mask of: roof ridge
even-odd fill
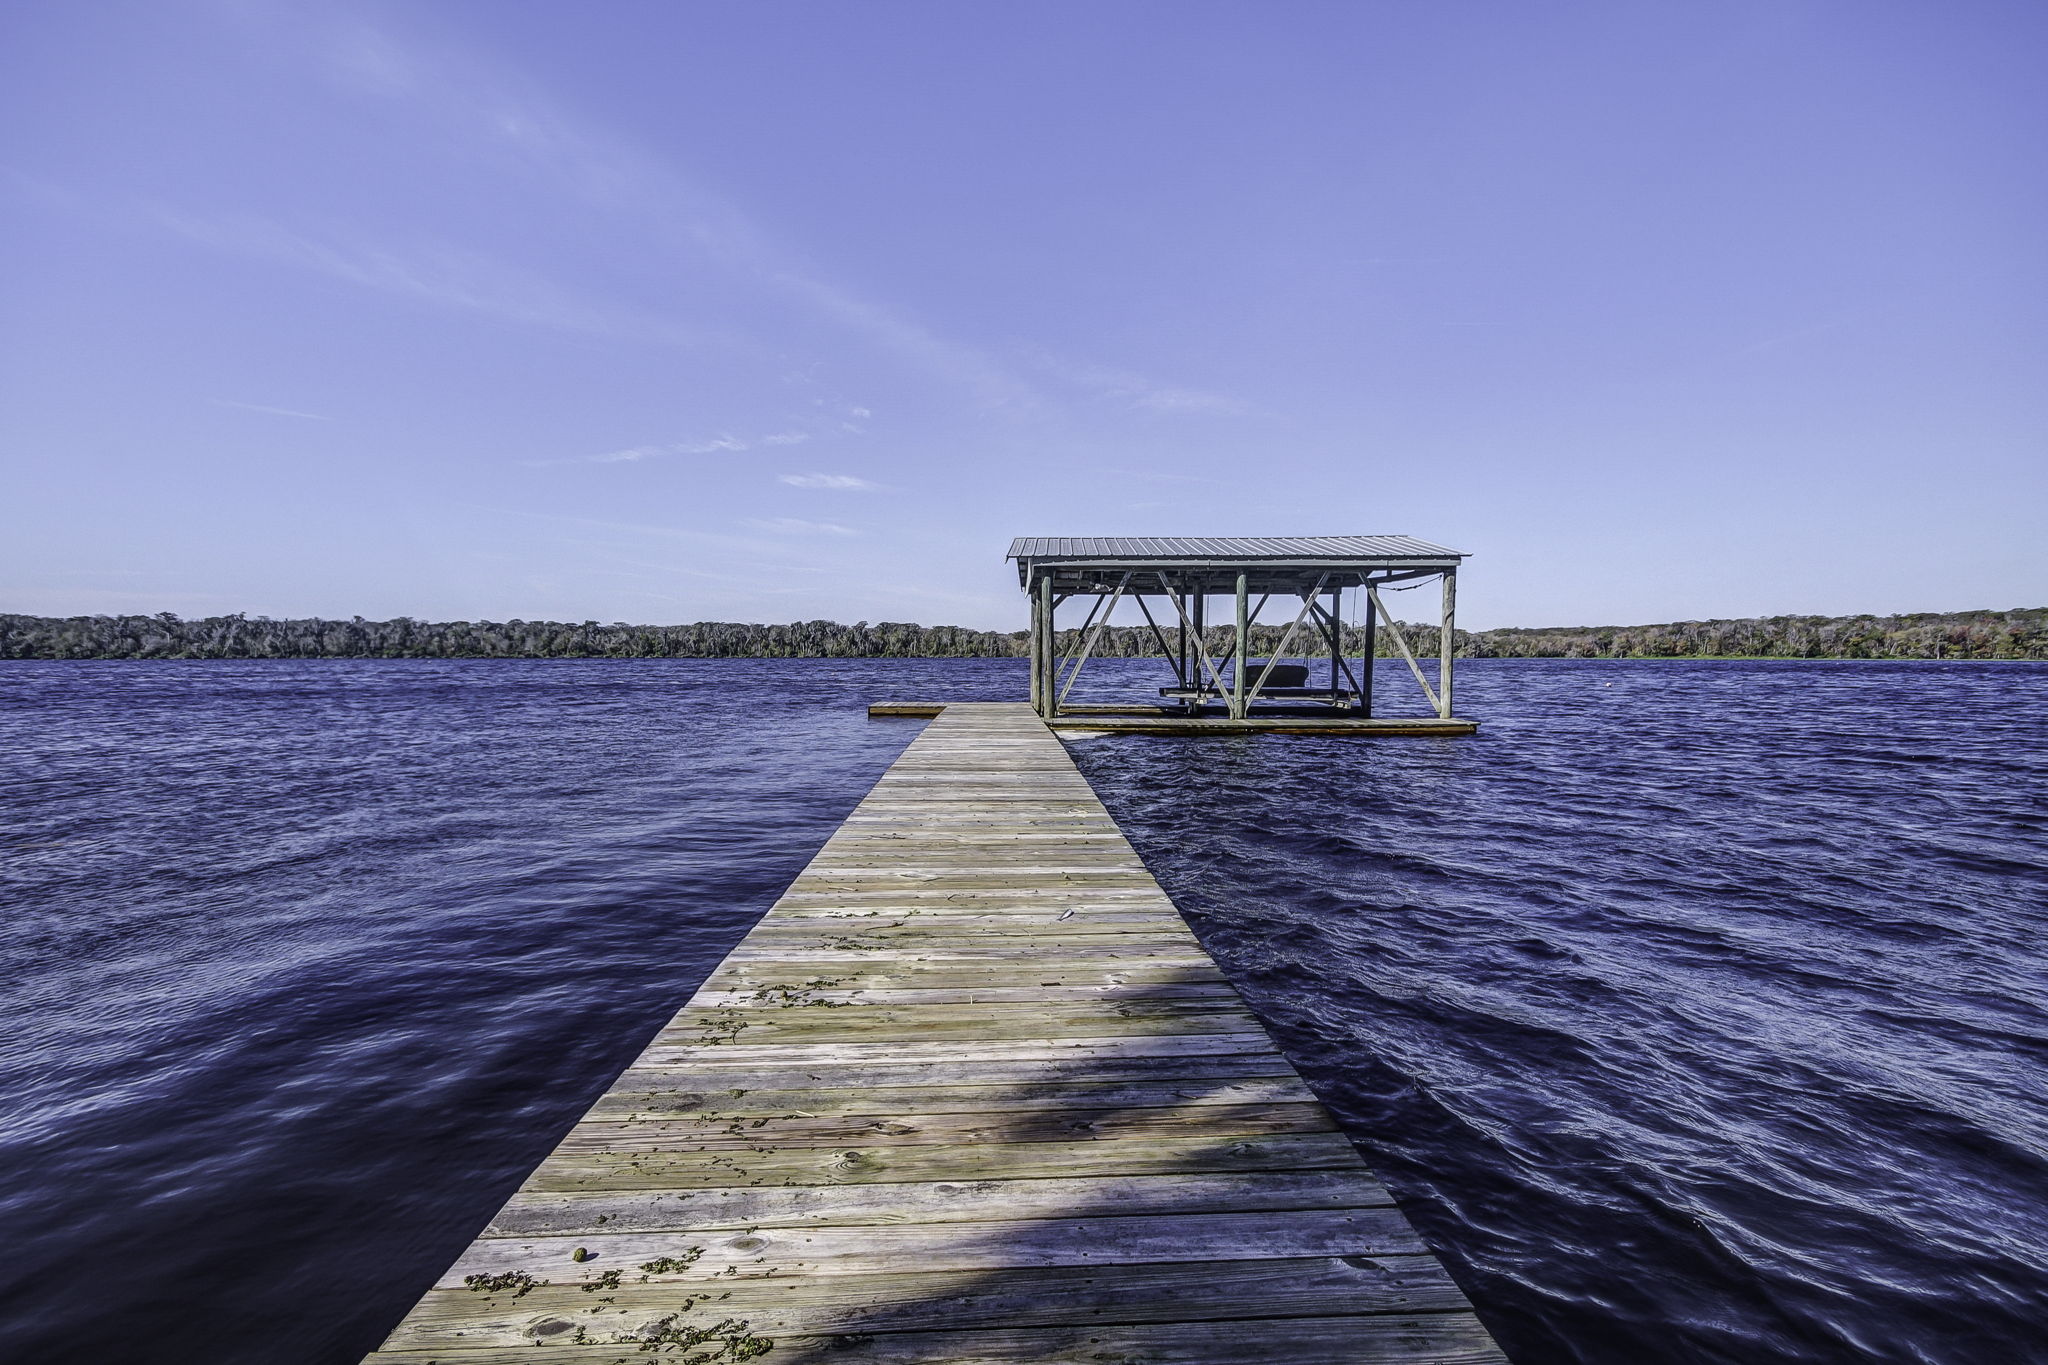
[[[1005,558],[1094,558],[1105,559],[1198,557],[1236,559],[1464,558],[1467,553],[1428,542],[1402,532],[1332,536],[1136,537],[1015,537]]]

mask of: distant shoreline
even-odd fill
[[[98,655],[40,656],[0,655],[0,664],[59,662],[153,662],[176,663],[252,662],[264,663],[342,662],[614,662],[625,663],[664,660],[692,662],[744,661],[813,662],[889,661],[922,662],[956,659],[1023,659],[1028,656],[879,654],[797,655],[390,655],[203,655],[158,653],[145,655]],[[1458,662],[1553,663],[1582,663],[1594,665],[1623,662],[1692,663],[1709,662],[1761,662],[1823,665],[1869,663],[1956,664],[2001,664],[2048,663],[2048,656],[1977,657],[1718,655],[1454,655]],[[1401,662],[1398,653],[1383,652],[1376,656],[1382,665]],[[1118,656],[1125,659],[1163,659],[1167,656],[1156,653]],[[1433,668],[1435,655],[1424,655],[1424,668]]]
[[[0,660],[415,658],[1013,658],[1028,654],[1027,634],[917,624],[814,621],[772,625],[714,622],[666,626],[535,621],[424,622],[401,617],[386,621],[254,618],[237,615],[184,619],[167,612],[153,616],[44,617],[0,613]],[[1614,627],[1503,628],[1455,634],[1457,657],[1609,660],[2048,661],[2048,607],[2011,610],[1840,617],[1785,616]],[[1161,637],[1143,625],[1107,627],[1091,649],[1094,658],[1162,657]],[[1282,643],[1284,627],[1261,625],[1251,631],[1250,652],[1268,654]],[[1403,623],[1418,654],[1435,653],[1436,626]],[[1218,626],[1204,637],[1212,654],[1229,648],[1231,631]],[[1390,630],[1380,631],[1378,656],[1399,658]],[[1354,654],[1366,647],[1361,628],[1347,628],[1345,645]]]

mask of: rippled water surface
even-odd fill
[[[1471,740],[1083,738],[1074,754],[1139,849],[1523,1362],[2048,1361],[2048,666],[1474,661],[1460,667],[1461,709],[1487,722]],[[0,1215],[6,1226],[4,1357],[341,1363],[369,1348],[769,903],[917,728],[863,719],[872,698],[1016,696],[1017,661],[0,663],[1,886]],[[1109,662],[1104,671],[1151,684],[1154,665]]]

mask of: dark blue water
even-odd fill
[[[1082,767],[1159,877],[1466,1286],[1518,1361],[2011,1362],[2048,1360],[2048,665],[1478,661],[1460,668],[1460,709],[1486,719],[1480,738],[1397,743],[1300,738],[1164,743],[1105,737],[1074,746]]]
[[[1523,1362],[2048,1361],[2048,665],[1475,662],[1461,667],[1461,709],[1487,721],[1472,740],[1082,739],[1074,751],[1114,814]],[[0,1210],[0,1358],[345,1363],[372,1346],[801,866],[916,729],[862,717],[871,698],[1015,696],[1017,661],[1,663]]]

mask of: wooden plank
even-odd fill
[[[704,1000],[720,999],[728,993],[756,994],[762,990],[834,989],[850,993],[896,990],[911,992],[1046,990],[1054,1000],[1069,992],[1126,990],[1155,991],[1210,989],[1226,981],[1217,970],[1128,964],[1039,960],[989,970],[974,964],[893,960],[885,963],[853,961],[822,976],[815,964],[761,958],[723,968],[706,981]]]
[[[772,1017],[761,1017],[757,1007],[737,1007],[680,1017],[658,1037],[661,1044],[719,1044],[729,1041],[755,1046],[772,1043],[876,1040],[891,1044],[900,1037],[916,1037],[921,1046],[936,1040],[1004,1041],[1031,1033],[1048,1040],[1073,1037],[1098,1040],[1121,1036],[1240,1034],[1266,1036],[1254,1016],[1241,1008],[1225,1008],[1217,1001],[1114,1002],[1103,1005],[1067,1004],[1066,1010],[1033,1018],[1028,1009],[1005,1005],[841,1006],[831,1010],[791,1009]],[[984,1018],[972,1014],[976,1007],[988,1011]]]
[[[469,1276],[525,1274],[557,1284],[600,1284],[613,1268],[667,1283],[702,1284],[735,1278],[1198,1261],[1418,1254],[1426,1249],[1401,1214],[1390,1207],[1176,1214],[951,1222],[935,1221],[652,1233],[582,1233],[563,1236],[488,1236],[477,1240],[437,1282],[437,1288],[461,1290]]]
[[[799,905],[786,908],[784,923],[767,937],[792,936],[804,932],[859,930],[871,924],[941,930],[952,933],[978,929],[993,932],[1053,933],[1058,938],[1070,933],[1145,932],[1158,936],[1171,925],[1164,911],[1141,905],[1066,912],[1051,904],[1019,904],[963,905],[902,900],[892,906],[875,908],[841,905]]]
[[[916,1207],[927,1222],[953,1222],[1066,1216],[1079,1208],[1096,1207],[1128,1213],[1235,1212],[1312,1208],[1359,1208],[1393,1204],[1383,1187],[1359,1170],[1313,1171],[938,1182],[917,1190],[899,1184],[774,1187],[536,1195],[508,1204],[488,1229],[494,1237],[613,1232],[682,1232],[830,1224],[855,1225],[896,1222],[905,1207]]]
[[[1207,955],[1102,809],[1046,725],[1021,706],[947,704],[771,910],[553,1152],[371,1359],[461,1365],[520,1362],[640,1359],[919,1362],[1499,1361],[1469,1306]]]
[[[958,1145],[862,1143],[858,1148],[808,1147],[697,1151],[680,1148],[653,1153],[554,1153],[534,1172],[525,1189],[555,1193],[584,1190],[675,1189],[820,1184],[942,1183],[988,1179],[1022,1179],[1358,1169],[1358,1154],[1336,1133],[1220,1134],[1189,1138]]]
[[[771,1338],[752,1332],[745,1320],[727,1318],[737,1326],[699,1341],[717,1349],[691,1359],[717,1361],[749,1359],[768,1365],[831,1361],[855,1365],[1234,1365],[1238,1362],[1284,1362],[1288,1365],[1507,1365],[1507,1361],[1469,1312],[1409,1315],[1241,1319],[1042,1328],[900,1332],[880,1330]],[[629,1337],[625,1343],[606,1345],[576,1343],[552,1346],[545,1359],[571,1365],[637,1365],[647,1359],[645,1337]],[[483,1365],[533,1365],[535,1340],[522,1347],[436,1348],[434,1359]],[[418,1351],[399,1354],[376,1353],[372,1360],[425,1360]]]
[[[758,1044],[707,1040],[672,1044],[657,1040],[642,1054],[641,1065],[698,1066],[709,1075],[731,1068],[787,1067],[811,1073],[853,1067],[913,1063],[938,1064],[963,1075],[980,1062],[1047,1061],[1065,1064],[1075,1075],[1099,1062],[1138,1057],[1170,1057],[1185,1065],[1184,1075],[1201,1075],[1200,1059],[1218,1055],[1278,1055],[1263,1032],[1242,1031],[1230,1033],[1157,1036],[1043,1038],[953,1041],[786,1042]]]
[[[855,1076],[829,1067],[729,1066],[710,1072],[686,1062],[664,1067],[640,1061],[621,1079],[620,1088],[637,1091],[647,1077],[670,1076],[675,1084],[717,1095],[741,1096],[820,1088],[914,1088],[940,1081],[987,1087],[1033,1087],[1084,1080],[1087,1084],[1138,1081],[1171,1081],[1177,1085],[1222,1088],[1247,1078],[1295,1077],[1287,1062],[1275,1051],[1260,1050],[1231,1055],[1205,1055],[1195,1060],[1172,1055],[1112,1055],[1095,1057],[1083,1068],[1067,1060],[1034,1058],[956,1060],[939,1069],[918,1061],[865,1064]]]
[[[678,1020],[657,1038],[658,1045],[756,1048],[771,1044],[893,1046],[898,1038],[915,1037],[918,1043],[903,1045],[927,1052],[940,1041],[997,1045],[1077,1040],[1092,1043],[1152,1035],[1187,1035],[1210,1047],[1214,1035],[1247,1035],[1263,1040],[1265,1035],[1253,1015],[1218,1001],[1131,1001],[1095,1005],[1062,1001],[1067,1008],[1037,1019],[1015,1006],[987,1004],[988,1018],[974,1018],[972,1005],[838,1006],[830,1010],[792,1009],[767,1018],[754,1006],[696,1013]]]
[[[786,922],[763,934],[755,941],[764,947],[785,944],[801,948],[842,946],[853,941],[864,947],[906,947],[950,945],[971,932],[977,945],[1011,947],[1026,952],[1042,947],[1084,941],[1086,947],[1153,948],[1192,951],[1191,942],[1165,934],[1156,923],[1089,916],[1062,921],[1057,915],[1036,919],[1014,916],[997,919],[976,915],[920,917],[913,911],[894,916],[863,914]]]
[[[1313,1096],[1290,1074],[1222,1082],[1163,1079],[1105,1081],[1098,1078],[1040,1084],[978,1085],[940,1084],[898,1087],[808,1088],[756,1091],[735,1095],[729,1090],[706,1091],[696,1084],[692,1073],[679,1069],[667,1072],[631,1071],[589,1111],[590,1121],[669,1118],[700,1114],[731,1117],[966,1113],[982,1115],[1005,1111],[1102,1109],[1129,1110],[1225,1104],[1289,1103],[1314,1104]]]
[[[1061,708],[1061,716],[1049,723],[1052,729],[1166,735],[1241,733],[1312,734],[1359,736],[1461,736],[1476,733],[1479,722],[1451,714],[1427,717],[1380,717],[1336,710],[1325,714],[1253,714],[1238,718],[1225,715],[1185,715],[1170,707],[1138,703],[1092,704],[1068,703]],[[870,706],[870,715],[899,714],[937,715],[945,709],[941,703],[878,703]],[[916,707],[916,712],[881,711],[877,707]]]
[[[889,1146],[986,1143],[1100,1142],[1152,1134],[1163,1136],[1333,1131],[1334,1126],[1320,1103],[1149,1106],[1126,1109],[1065,1108],[1004,1110],[991,1113],[901,1111],[884,1114],[634,1116],[619,1118],[587,1117],[562,1141],[558,1153],[602,1152],[615,1153],[806,1147]]]
[[[806,1279],[737,1281],[706,1300],[673,1284],[626,1283],[600,1300],[574,1287],[547,1285],[516,1299],[501,1296],[485,1311],[472,1291],[432,1291],[386,1349],[387,1353],[522,1346],[564,1334],[541,1325],[564,1318],[588,1324],[594,1315],[601,1334],[632,1336],[671,1313],[701,1322],[738,1317],[765,1336],[876,1333],[1059,1326],[1078,1320],[1133,1323],[1206,1321],[1324,1315],[1339,1301],[1360,1314],[1456,1312],[1468,1304],[1432,1256],[1399,1256],[1198,1262],[1106,1267],[1053,1267],[907,1275],[846,1275]]]
[[[1353,737],[1395,737],[1464,736],[1476,733],[1479,722],[1461,718],[1386,719],[1302,717],[1254,714],[1242,718],[1204,717],[1067,716],[1050,723],[1054,729],[1136,734],[1189,735],[1251,733]]]
[[[824,973],[827,967],[847,969],[866,964],[914,965],[919,963],[984,964],[998,968],[1019,960],[1014,947],[981,944],[967,935],[941,946],[892,948],[881,944],[865,948],[857,943],[842,943],[833,947],[797,948],[774,943],[753,945],[743,942],[727,959],[741,967],[759,962],[803,962],[826,964],[813,970]],[[1177,944],[1165,949],[1138,945],[1067,940],[1055,945],[1045,945],[1043,950],[1064,966],[1092,966],[1102,971],[1125,967],[1172,967],[1197,971],[1209,965],[1206,955],[1195,945]]]
[[[1116,983],[1067,987],[999,977],[995,983],[945,987],[910,986],[839,989],[817,986],[815,978],[783,985],[700,992],[695,1002],[707,1008],[738,1007],[758,1003],[764,993],[773,992],[795,997],[799,1007],[829,1007],[842,1004],[1030,1004],[1035,998],[1052,1003],[1088,1001],[1137,1002],[1206,1000],[1236,1002],[1236,998],[1226,983],[1164,982],[1132,984]]]

